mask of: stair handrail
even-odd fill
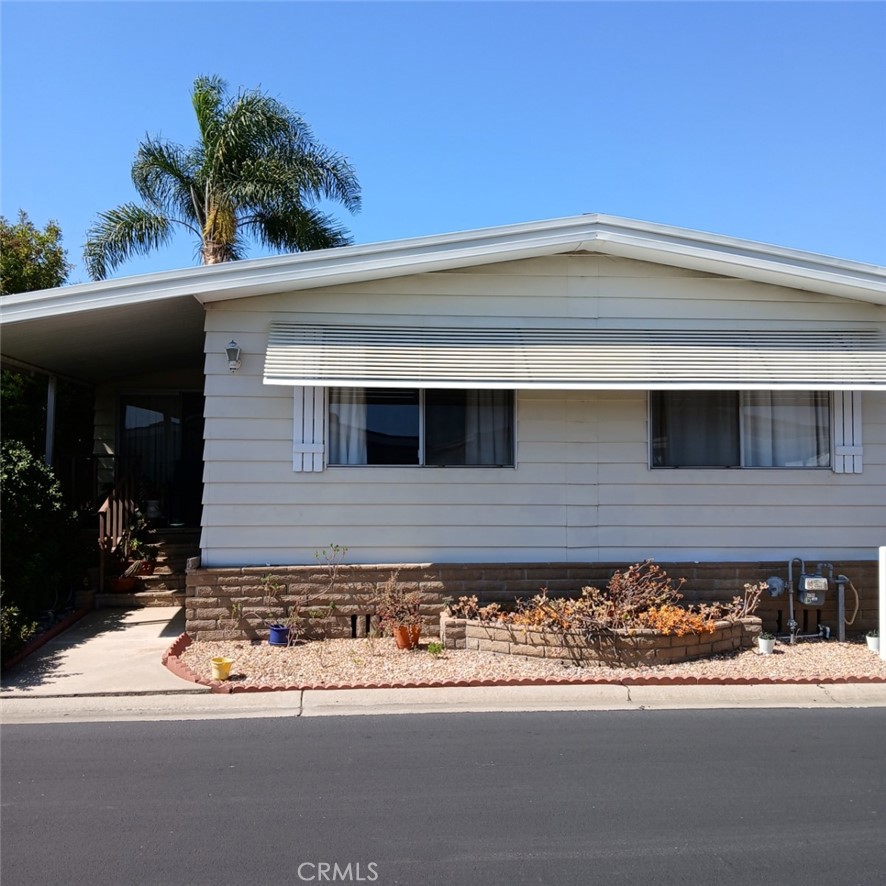
[[[106,572],[108,560],[124,539],[137,509],[135,473],[127,470],[118,480],[98,510],[99,584],[99,593],[104,591]]]

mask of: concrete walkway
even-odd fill
[[[91,612],[68,630],[49,640],[45,645],[1,677],[0,698],[35,698],[172,693],[208,691],[171,674],[161,662],[162,655],[184,630],[184,610],[180,607],[150,607],[130,610],[103,609]]]
[[[812,684],[679,686],[564,685],[493,687],[329,690],[302,690],[266,693],[219,694],[175,676],[162,665],[161,656],[184,630],[183,610],[176,607],[155,607],[133,610],[99,610],[88,615],[3,676],[0,691],[0,718],[4,724],[144,720],[177,720],[258,717],[297,717],[418,713],[460,713],[498,711],[558,711],[695,709],[704,708],[815,708],[886,707],[886,684]]]

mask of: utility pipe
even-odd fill
[[[880,641],[879,644],[879,652],[881,660],[886,661],[886,546],[879,547],[879,621],[878,628]]]
[[[45,454],[44,459],[45,463],[51,467],[54,460],[54,449],[56,410],[57,376],[49,374],[47,386],[46,416]]]

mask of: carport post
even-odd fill
[[[56,414],[56,401],[57,377],[49,374],[47,388],[45,454],[44,460],[47,465],[52,466],[54,458],[55,420]]]

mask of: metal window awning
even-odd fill
[[[878,330],[818,331],[770,330],[674,330],[511,328],[458,328],[313,325],[277,322],[271,325],[263,377],[266,384],[321,386],[499,389],[796,389],[843,390],[886,389],[886,341]]]

